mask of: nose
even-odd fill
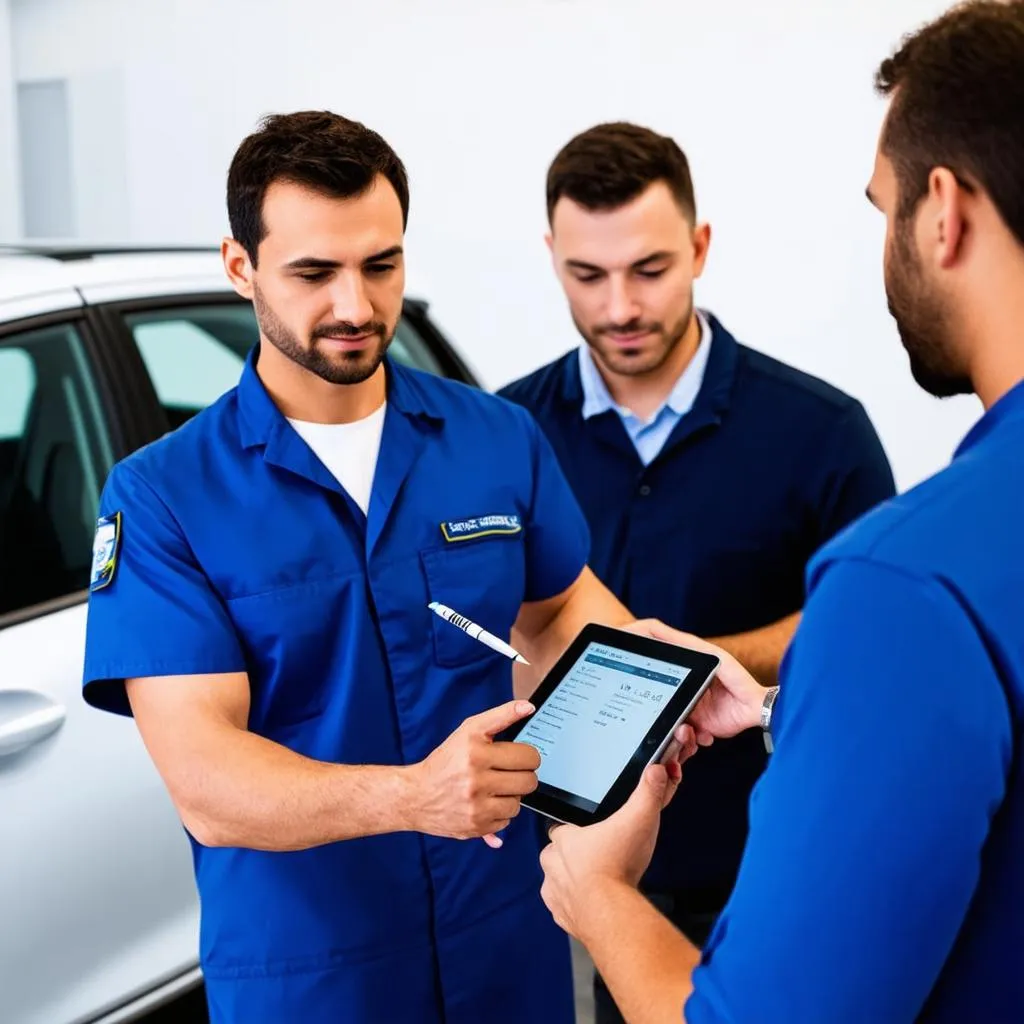
[[[358,273],[345,273],[337,275],[331,294],[332,313],[336,320],[360,326],[373,320],[373,306],[368,296],[362,275]]]
[[[610,323],[620,325],[629,323],[640,316],[640,307],[633,296],[630,288],[623,276],[613,275],[609,279],[609,286],[607,306],[607,318]]]

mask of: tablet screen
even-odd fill
[[[669,700],[691,671],[685,667],[593,641],[589,643],[546,701],[520,731],[517,739],[536,747],[542,757],[537,780],[564,793],[567,800],[584,810],[595,811],[664,709]]]

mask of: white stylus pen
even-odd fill
[[[526,665],[531,664],[511,646],[470,620],[446,606],[434,601],[429,604],[429,608],[446,621],[463,630],[466,634],[513,661]]]

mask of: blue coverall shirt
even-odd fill
[[[126,458],[110,474],[101,501],[101,521],[116,527],[113,555],[90,596],[84,694],[94,706],[128,715],[125,678],[247,672],[251,691],[250,730],[312,759],[349,764],[408,765],[422,760],[468,717],[512,699],[511,663],[427,610],[433,599],[507,638],[522,603],[558,595],[576,579],[586,563],[590,534],[548,445],[529,416],[510,402],[387,361],[387,410],[368,514],[362,512],[275,407],[257,375],[255,349],[237,387],[177,431]],[[541,903],[537,832],[525,811],[507,830],[503,849],[409,832],[367,837],[289,853],[204,847],[190,837],[202,910],[201,961],[214,1021],[253,1024],[414,1021],[423,1024],[573,1021],[569,944]]]
[[[903,1022],[1005,1024],[1024,1020],[1024,382],[992,406],[965,439],[948,469],[874,510],[820,551],[809,568],[809,597],[802,623],[785,660],[774,716],[775,752],[751,799],[751,833],[734,891],[706,947],[685,1012],[687,1024],[822,1024],[899,1024]]]

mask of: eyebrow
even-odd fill
[[[634,262],[630,265],[632,269],[640,269],[652,263],[671,258],[675,255],[671,252],[666,250],[652,253]],[[595,272],[604,272],[604,268],[583,261],[570,259],[566,261],[566,266],[580,270]]]
[[[292,271],[305,270],[327,270],[336,269],[344,265],[340,261],[311,257],[301,257],[285,264],[283,269]],[[394,257],[403,253],[403,246],[395,245],[369,256],[361,262],[363,266],[374,264]]]

